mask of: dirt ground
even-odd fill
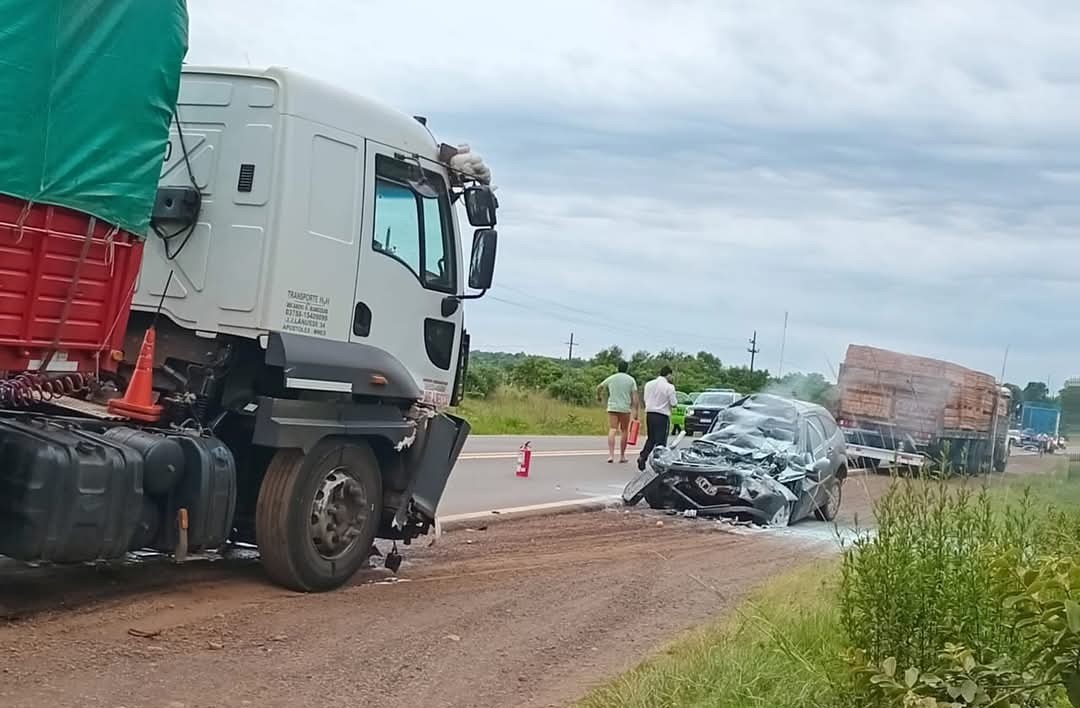
[[[0,579],[0,706],[143,708],[274,707],[318,705],[413,706],[560,706],[647,656],[677,634],[723,613],[764,578],[798,564],[836,553],[824,524],[799,524],[797,535],[733,534],[711,521],[680,519],[655,512],[614,510],[509,522],[444,535],[434,546],[409,549],[397,581],[382,569],[362,572],[348,588],[324,595],[296,595],[268,585],[256,563],[225,561],[174,566],[158,562],[149,566],[5,571]],[[886,477],[854,477],[846,487],[841,524],[869,524],[873,500],[888,486]],[[1035,473],[1054,463],[1024,457],[1009,474]]]

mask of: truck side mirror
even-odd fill
[[[467,217],[471,226],[490,228],[496,226],[496,219],[497,201],[492,190],[488,187],[469,187],[465,189],[464,194]]]
[[[493,229],[479,229],[474,232],[468,282],[470,288],[478,290],[486,290],[491,287],[493,279],[497,246],[497,232]]]

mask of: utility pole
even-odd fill
[[[784,317],[783,332],[782,337],[777,378],[782,378],[783,374],[784,355],[786,344],[786,333],[788,325],[788,312],[785,310]]]
[[[750,372],[753,374],[756,354],[760,352],[756,344],[756,330],[755,330],[752,337],[749,341],[750,345],[747,351],[751,354],[750,365]]]
[[[579,343],[575,343],[574,334],[575,333],[571,332],[569,342],[567,343],[569,348],[568,351],[568,362],[572,362],[573,358],[574,347]]]

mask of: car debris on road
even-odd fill
[[[784,526],[812,515],[831,521],[839,510],[842,486],[847,474],[844,438],[830,414],[820,406],[764,393],[742,398],[719,414],[707,435],[682,449],[671,446],[656,449],[650,458],[648,468],[625,487],[622,498],[627,505],[635,505],[644,498],[652,508],[691,512],[690,516],[730,516],[772,526]]]

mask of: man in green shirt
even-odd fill
[[[601,401],[606,392],[609,423],[608,438],[609,464],[614,462],[615,439],[618,434],[620,441],[620,463],[626,463],[627,433],[632,414],[637,415],[639,403],[636,380],[627,373],[629,364],[621,360],[618,365],[618,371],[605,379],[597,388],[597,400]]]

